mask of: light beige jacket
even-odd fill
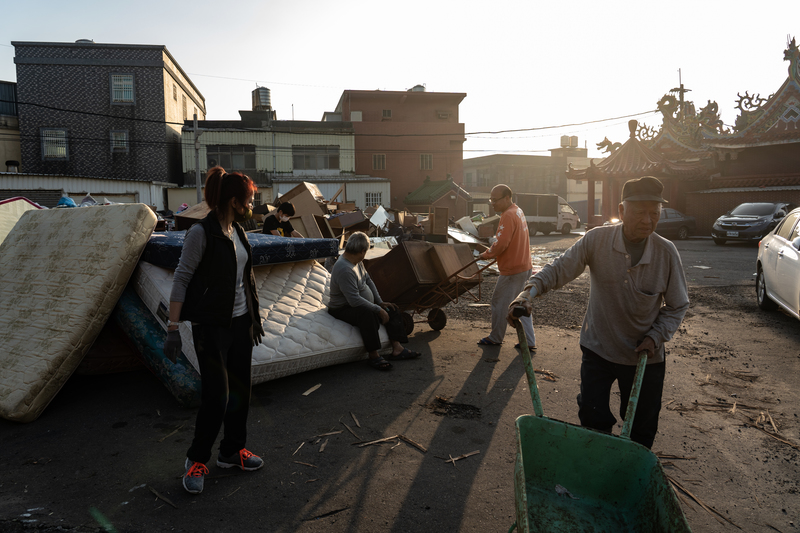
[[[689,305],[688,292],[680,256],[673,243],[654,233],[649,236],[640,262],[631,268],[631,259],[625,248],[621,224],[594,228],[551,264],[547,265],[530,279],[526,289],[533,296],[540,296],[551,290],[560,288],[580,275],[588,265],[591,284],[589,302],[580,337],[580,344],[613,363],[636,365],[638,357],[634,349],[648,335],[655,341],[656,354],[648,359],[648,364],[664,361],[664,343],[670,340],[680,325]]]

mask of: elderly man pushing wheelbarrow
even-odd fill
[[[680,256],[674,244],[654,233],[665,200],[662,196],[663,185],[658,179],[648,176],[626,182],[623,187],[621,202],[618,206],[620,225],[598,227],[591,230],[562,255],[531,278],[525,288],[509,307],[508,320],[513,324],[512,308],[522,305],[530,314],[533,298],[571,282],[589,266],[591,285],[590,298],[580,337],[582,355],[580,392],[577,398],[581,425],[609,433],[617,421],[609,406],[611,386],[617,380],[621,394],[620,417],[624,419],[640,351],[649,355],[630,439],[651,449],[657,432],[665,370],[665,344],[676,332],[689,306],[688,292]]]

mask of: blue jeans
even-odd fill
[[[610,433],[617,420],[611,412],[609,404],[612,384],[616,379],[620,390],[620,418],[624,419],[636,369],[636,366],[611,363],[585,347],[581,346],[583,354],[582,359],[580,392],[577,398],[581,425],[587,427]],[[647,365],[631,432],[631,440],[651,449],[657,431],[665,372],[665,362]]]

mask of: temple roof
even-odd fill
[[[629,121],[630,138],[618,149],[609,156],[596,165],[592,163],[587,169],[575,170],[571,168],[567,171],[567,176],[572,179],[598,179],[603,177],[631,179],[649,175],[660,177],[672,177],[687,178],[705,175],[708,168],[700,162],[680,163],[671,161],[664,156],[647,147],[644,142],[636,138],[636,132],[638,124],[636,120]]]

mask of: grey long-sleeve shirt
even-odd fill
[[[185,237],[178,266],[174,272],[170,301],[184,302],[186,291],[191,280],[204,255],[206,246],[206,235],[202,224],[197,223],[190,227]],[[248,258],[246,249],[240,240],[236,231],[233,231],[231,238],[233,240],[237,263],[234,310],[232,316],[237,317],[245,314],[248,310],[243,278],[245,266]]]
[[[375,313],[380,312],[381,308],[378,304],[382,303],[379,293],[362,262],[354,265],[342,255],[338,259],[334,265],[331,275],[329,308],[334,310],[348,305],[352,307],[366,306]]]
[[[624,245],[621,225],[597,227],[591,230],[562,255],[531,278],[526,289],[536,296],[561,287],[577,277],[589,266],[591,285],[589,302],[580,337],[580,344],[613,363],[636,365],[638,357],[634,349],[648,335],[655,341],[656,353],[647,363],[664,362],[664,343],[670,340],[678,328],[689,306],[688,292],[680,256],[674,244],[654,233],[648,237],[642,257],[636,266],[631,267],[631,259]]]

